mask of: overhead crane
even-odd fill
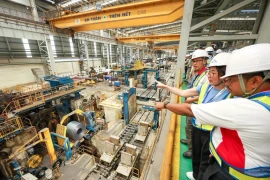
[[[154,46],[154,48],[152,49],[157,50],[166,50],[170,49],[173,50],[177,50],[178,48],[178,46]]]
[[[176,54],[178,50],[178,46],[154,46],[153,50],[155,51],[160,50],[174,50]]]
[[[162,35],[153,35],[141,36],[125,37],[118,37],[116,38],[118,42],[127,43],[131,43],[148,42],[164,42],[175,41],[179,41],[180,39],[180,34],[164,34]]]
[[[49,20],[50,25],[59,28],[70,28],[77,32],[82,31],[98,30],[105,29],[120,28],[151,25],[158,24],[170,23],[183,18],[183,14],[184,6],[184,0],[144,0],[146,1],[127,4],[105,8],[98,11],[94,10],[66,15],[62,15],[61,9],[58,11],[53,12],[49,12],[45,15],[48,22]]]

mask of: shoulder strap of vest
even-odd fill
[[[206,74],[208,71],[206,70],[201,74],[199,76],[195,81],[193,85],[193,87],[196,87],[200,81]]]
[[[264,92],[258,93],[248,98],[251,100],[263,106],[269,111],[270,111],[270,91],[266,91]]]
[[[209,84],[204,83],[201,88],[200,94],[199,95],[198,104],[201,104],[203,100],[206,93],[210,86]]]
[[[270,97],[268,96],[261,96],[263,97],[259,97],[252,99],[251,100],[263,106],[269,111],[270,111]]]

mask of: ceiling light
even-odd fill
[[[56,3],[52,0],[46,0],[46,1],[51,3],[54,4]]]

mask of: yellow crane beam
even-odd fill
[[[103,29],[122,28],[140,26],[144,26],[157,24],[170,23],[175,21],[181,19],[183,15],[184,5],[184,0],[144,0],[146,1],[139,2],[116,6],[105,8],[99,11],[95,10],[84,12],[77,13],[66,15],[56,18],[48,19],[49,23],[54,26],[58,28],[70,28],[77,32],[82,31],[98,30]]]
[[[126,37],[117,37],[118,42],[127,43],[131,43],[148,42],[162,42],[175,41],[179,41],[180,39],[180,34],[167,34],[163,35],[152,35],[142,36]]]
[[[155,45],[154,50],[165,50],[172,49],[177,50],[178,48],[178,46],[156,46]]]

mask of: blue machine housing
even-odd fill
[[[83,114],[87,117],[89,125],[86,126],[86,129],[92,132],[96,132],[98,130],[95,128],[96,124],[95,126],[94,122],[96,119],[96,113],[93,111],[89,111],[91,112],[83,112]]]
[[[154,72],[155,74],[155,79],[158,81],[160,81],[159,70],[155,69],[145,69],[143,72],[142,82],[143,84],[143,88],[145,89],[147,88],[148,80],[148,72]],[[154,87],[155,91],[157,89],[156,84],[158,83],[154,83]]]
[[[142,108],[147,110],[152,111],[154,112],[153,123],[154,121],[153,128],[155,131],[158,127],[159,123],[159,119],[160,111],[156,110],[155,107],[149,106],[142,106]]]
[[[49,82],[52,88],[55,87],[63,85],[72,86],[74,85],[74,83],[73,79],[69,78],[71,77],[59,77],[52,75],[50,76],[46,76],[45,75],[44,80]]]
[[[136,96],[136,88],[130,88],[128,91],[123,93],[123,97],[124,113],[124,117],[126,124],[129,124],[129,117],[130,119],[129,115],[129,111],[128,102],[130,97],[135,94]]]

